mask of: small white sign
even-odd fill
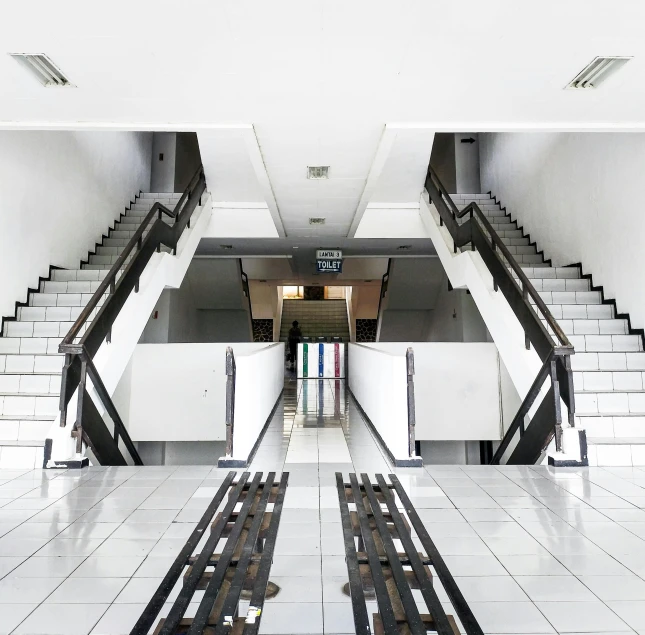
[[[316,255],[316,260],[338,260],[342,259],[342,250],[317,250]]]

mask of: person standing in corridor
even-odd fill
[[[296,368],[297,358],[297,349],[302,337],[302,332],[300,328],[297,319],[293,323],[288,335],[289,355],[289,360],[291,364],[291,368]]]

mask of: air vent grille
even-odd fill
[[[309,218],[309,224],[312,225],[324,225],[326,221],[326,219],[322,217],[313,217]]]
[[[13,58],[27,69],[32,75],[36,79],[45,87],[55,86],[59,87],[72,86],[71,82],[53,62],[45,54],[10,54]]]
[[[307,178],[316,180],[327,179],[329,178],[329,166],[308,166],[307,171]]]
[[[613,57],[597,57],[580,72],[566,87],[568,89],[589,89],[596,88],[614,74],[632,58],[623,56],[617,56]]]

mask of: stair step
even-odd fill
[[[3,419],[0,416],[0,445],[4,446],[11,445],[18,445],[22,446],[29,445],[42,446],[55,418],[41,418],[27,419],[23,418],[17,419]]]
[[[0,337],[0,355],[14,355],[18,354],[35,355],[59,355],[58,348],[62,337],[48,338],[24,337],[20,338],[16,337]]]
[[[629,335],[629,328],[627,320],[619,319],[559,319],[558,323],[561,329],[568,335]],[[546,320],[542,320],[543,326],[547,326]]]
[[[638,352],[643,350],[642,345],[642,338],[638,335],[572,335],[568,337],[577,352]]]
[[[581,392],[604,392],[616,390],[622,392],[642,391],[645,390],[644,375],[643,371],[587,371],[583,372],[574,372],[574,388],[576,393]]]
[[[92,297],[94,293],[44,293],[40,292],[29,296],[29,307],[57,307],[61,308],[80,307],[85,307]]]
[[[550,305],[593,305],[602,303],[602,298],[599,291],[538,291],[539,295],[545,304]],[[532,304],[534,304],[533,300],[529,298]]]
[[[38,355],[4,354],[0,356],[0,372],[23,374],[50,374],[61,373],[64,363],[64,355]]]
[[[44,281],[41,285],[40,291],[44,293],[95,293],[101,283],[101,280],[70,280],[66,281],[60,280],[53,280],[51,281]]]
[[[624,392],[613,391],[609,392],[598,392],[594,393],[576,392],[575,397],[575,407],[577,416],[600,414],[608,416],[625,415],[640,415],[645,416],[645,392]]]
[[[22,394],[37,395],[60,394],[61,374],[56,375],[14,374],[4,373],[0,375],[0,395]]]
[[[4,337],[34,337],[38,338],[47,337],[64,337],[70,330],[74,323],[73,321],[67,322],[26,322],[21,321],[17,322],[6,322],[3,334]]]
[[[68,281],[72,280],[85,281],[98,281],[103,279],[108,274],[109,270],[93,271],[82,269],[76,270],[54,270],[52,273],[52,281]]]
[[[529,278],[539,278],[543,279],[548,278],[580,278],[579,268],[575,267],[553,267],[549,266],[536,268],[528,267],[522,267],[523,273]]]
[[[41,322],[61,322],[59,321],[71,322],[75,321],[86,306],[72,306],[74,307],[58,306],[34,307],[29,306],[27,307],[19,307],[17,315],[18,321]],[[91,320],[99,309],[104,303],[108,295],[108,293],[99,299],[97,308],[92,313]]]
[[[571,358],[571,363],[573,371],[628,371],[645,371],[645,353],[641,352],[577,352]]]
[[[0,414],[6,417],[18,417],[31,416],[37,418],[44,416],[57,416],[59,404],[59,395],[39,395],[35,396],[19,395],[0,395]]]

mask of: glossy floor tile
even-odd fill
[[[645,633],[645,469],[514,467],[435,465],[412,469],[392,468],[342,381],[286,379],[284,394],[249,469],[291,474],[270,578],[281,588],[276,597],[266,602],[261,629],[262,635],[341,634],[354,632],[350,600],[343,590],[347,576],[334,472],[396,473],[487,635],[530,633]],[[90,468],[79,472],[0,470],[0,633],[47,635],[59,633],[127,635],[228,471],[208,466],[149,466],[141,468]],[[453,612],[437,576],[434,583],[447,612]],[[192,603],[186,615],[194,614],[197,604]]]

